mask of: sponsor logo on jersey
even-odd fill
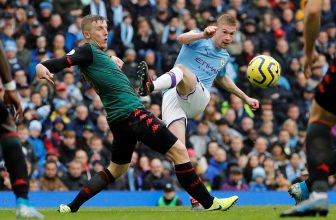
[[[73,49],[66,54],[69,56],[70,56],[74,54],[75,52],[75,50]]]
[[[217,75],[219,72],[219,70],[215,67],[209,63],[205,60],[199,57],[196,57],[195,60],[200,66],[199,68],[203,71],[207,73],[208,75],[215,74]]]

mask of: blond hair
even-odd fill
[[[100,21],[104,21],[106,20],[103,16],[97,15],[93,15],[89,14],[91,15],[87,15],[82,19],[81,24],[81,28],[83,35],[84,33],[84,31],[90,31],[92,26],[90,25],[94,22]]]
[[[225,24],[232,26],[237,26],[237,22],[236,18],[229,14],[224,14],[220,15],[217,19],[217,26]]]

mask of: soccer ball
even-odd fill
[[[247,77],[250,83],[254,86],[258,88],[266,88],[274,86],[277,82],[280,76],[281,70],[280,64],[276,61],[273,57],[265,55],[258,55],[251,60],[248,65],[247,72]]]

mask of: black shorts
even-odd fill
[[[315,99],[318,104],[326,110],[331,113],[335,115],[336,115],[336,59],[335,57],[333,61],[330,65],[328,71],[321,82],[318,85],[315,91]]]
[[[165,154],[175,143],[177,139],[166,127],[164,123],[147,110],[143,109],[136,109],[131,115],[126,118],[122,120],[117,122],[111,123],[109,125],[114,137],[114,140],[111,149],[111,161],[117,164],[123,164],[130,163],[133,152],[137,141],[141,141],[142,142],[152,149],[160,153]]]

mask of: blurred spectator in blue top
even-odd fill
[[[266,174],[265,170],[261,167],[257,167],[253,169],[252,174],[252,182],[250,184],[250,191],[255,192],[262,192],[267,191],[266,184],[265,186],[264,182],[266,178]]]

